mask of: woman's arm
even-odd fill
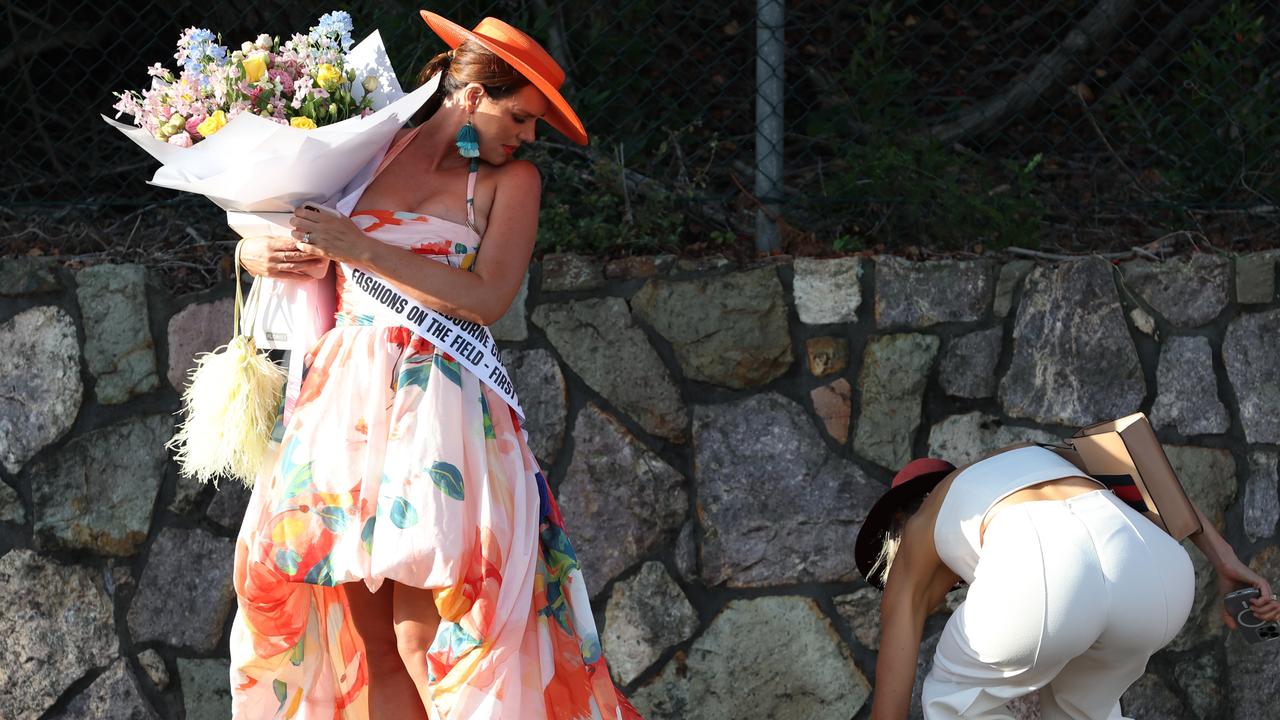
[[[1202,530],[1189,538],[1206,557],[1215,569],[1219,594],[1222,598],[1231,591],[1247,586],[1258,587],[1261,596],[1251,602],[1255,614],[1262,619],[1272,621],[1280,620],[1280,603],[1273,597],[1270,583],[1240,561],[1230,544],[1224,539],[1210,520],[1192,503],[1200,522]],[[1236,621],[1222,605],[1222,616],[1226,626],[1236,629]]]
[[[881,603],[881,639],[877,661],[871,720],[902,720],[907,717],[914,685],[923,626],[927,617],[959,579],[938,557],[932,538],[937,506],[927,502],[907,523],[898,552],[892,564]]]
[[[446,314],[487,325],[501,318],[511,303],[525,274],[536,238],[541,185],[537,167],[525,161],[515,161],[501,168],[481,248],[472,271],[461,270],[376,240],[359,229],[349,219],[304,209],[295,212],[295,238],[311,232],[310,243],[297,242],[297,249],[314,257],[350,263],[366,268],[383,277],[416,302]]]

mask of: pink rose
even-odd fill
[[[183,131],[170,136],[167,142],[178,146],[188,148],[192,146],[193,142],[192,137],[187,132]]]
[[[185,132],[193,139],[200,139],[202,136],[198,133],[198,125],[206,119],[206,115],[202,113],[197,113],[188,120],[185,125]]]

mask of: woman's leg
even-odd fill
[[[434,640],[440,621],[440,617],[436,608],[433,591],[409,587],[401,584],[395,584],[393,606],[394,634],[402,666],[413,680],[424,707],[432,706],[428,676],[427,653]]]
[[[373,719],[390,718],[405,718],[409,720],[425,720],[427,716],[414,680],[406,670],[399,653],[394,622],[394,583],[388,581],[375,593],[371,593],[362,582],[344,584],[353,623],[365,646],[369,679],[368,700],[368,717]]]
[[[933,666],[923,686],[923,716],[928,720],[1012,720],[1006,702],[1048,685],[1068,661],[1085,651],[1102,631],[1107,616],[1105,579],[1099,568],[1090,537],[1062,502],[1031,502],[1005,508],[989,526],[976,575],[964,603],[949,620],[937,646]]]

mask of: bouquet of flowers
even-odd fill
[[[243,237],[289,234],[292,209],[305,202],[322,204],[356,193],[368,179],[396,133],[438,87],[439,77],[408,94],[401,91],[377,30],[353,48],[351,16],[339,11],[326,14],[306,35],[296,34],[285,43],[263,34],[231,51],[209,30],[191,28],[182,33],[175,56],[182,68],[175,73],[157,64],[148,69],[153,84],[145,91],[117,93],[116,111],[134,116],[133,127],[102,117],[162,163],[150,184],[202,194],[228,211],[228,224]],[[264,458],[286,380],[285,372],[258,351],[261,346],[295,350],[287,376],[286,413],[302,377],[299,357],[333,322],[333,282],[255,278],[248,305],[241,302],[237,251],[237,294],[234,336],[228,345],[200,357],[183,397],[186,418],[170,443],[184,474],[206,480],[229,474],[249,483]],[[243,303],[247,324],[239,323]]]
[[[151,88],[117,93],[116,111],[133,117],[133,126],[102,117],[163,163],[150,182],[163,187],[202,194],[230,212],[249,213],[249,217],[228,216],[232,227],[243,235],[280,227],[279,221],[262,223],[262,213],[288,213],[304,202],[322,203],[334,196],[371,160],[382,155],[396,132],[436,89],[433,81],[407,95],[401,90],[377,30],[353,47],[351,17],[343,10],[325,14],[307,34],[296,34],[286,41],[263,34],[232,51],[208,29],[190,28],[182,33],[174,56],[181,68],[172,71],[157,63],[148,68]]]
[[[178,75],[157,63],[147,69],[153,79],[150,90],[115,93],[119,100],[114,106],[118,113],[133,115],[135,124],[162,141],[185,148],[213,135],[241,113],[250,112],[280,124],[303,129],[313,129],[358,115],[367,116],[372,110],[373,99],[368,93],[378,88],[378,78],[372,74],[357,78],[357,68],[346,66],[346,54],[351,50],[353,25],[348,13],[339,10],[323,16],[307,35],[297,34],[283,44],[265,33],[230,52],[210,30],[191,27],[180,36],[174,58],[182,65]],[[363,94],[357,99],[355,84],[358,79]]]

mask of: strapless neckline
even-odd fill
[[[396,217],[407,216],[411,216],[424,218],[456,227],[464,230],[473,235],[478,245],[480,238],[480,234],[472,227],[466,224],[451,220],[432,214],[406,211],[383,209],[370,209],[353,211],[349,216],[365,215],[377,217],[378,213],[387,213]]]

